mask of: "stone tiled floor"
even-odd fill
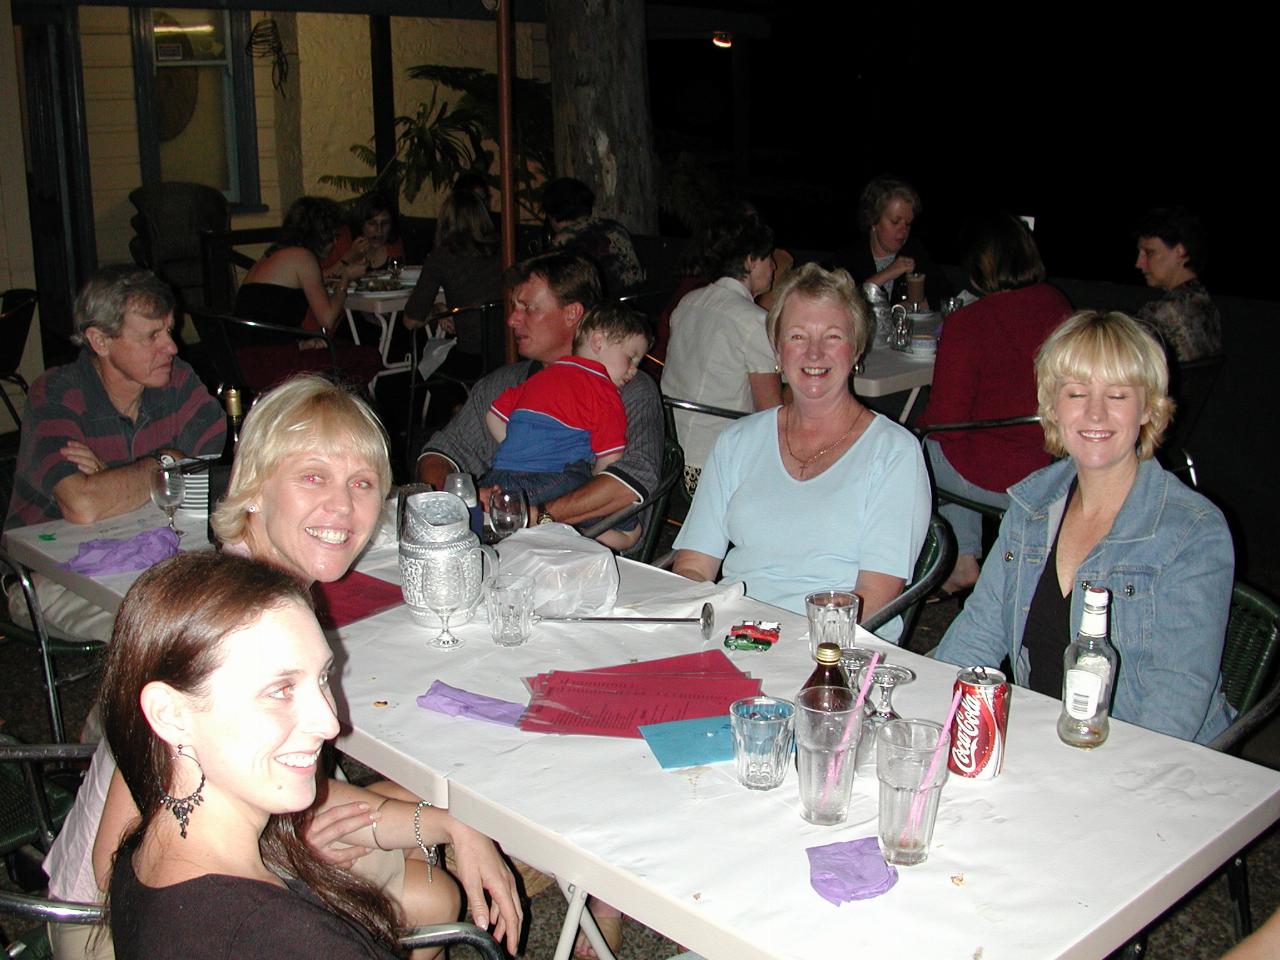
[[[1212,878],[1167,913],[1150,931],[1149,956],[1161,960],[1197,960],[1218,957],[1234,942],[1224,878]],[[0,730],[30,742],[48,739],[49,729],[35,653],[8,642],[0,642]],[[1274,829],[1255,844],[1249,855],[1254,917],[1262,919],[1280,904],[1280,872],[1276,871],[1280,853],[1280,839]],[[533,900],[525,956],[537,960],[552,957],[564,911],[564,900],[554,887]],[[620,960],[659,960],[679,952],[676,945],[628,920]],[[958,609],[953,602],[927,607],[910,646],[922,652],[933,647]],[[77,684],[63,694],[69,729],[78,730],[92,700],[94,680]],[[1276,766],[1275,744],[1280,738],[1273,729],[1260,738],[1262,756]]]

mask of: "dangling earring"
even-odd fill
[[[165,789],[161,798],[161,805],[172,812],[180,827],[180,836],[186,840],[191,811],[203,802],[202,790],[205,784],[205,776],[201,765],[196,757],[185,749],[184,745],[179,744],[175,754],[170,759],[171,763],[183,758],[191,760],[200,771],[200,780],[195,790],[185,797],[175,798]]]

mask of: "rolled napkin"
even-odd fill
[[[75,557],[60,566],[64,569],[90,576],[102,576],[144,570],[178,553],[178,536],[166,526],[140,532],[129,539],[100,539],[88,541],[81,544]]]
[[[663,580],[663,593],[651,597],[632,599],[625,603],[616,603],[609,615],[619,616],[674,617],[697,617],[703,604],[709,602],[717,610],[717,622],[721,606],[743,597],[745,593],[745,584],[741,581],[727,581],[719,583],[711,583],[703,581],[688,581],[672,587],[669,581]]]
[[[462,716],[508,726],[516,726],[525,710],[525,705],[464,691],[436,679],[426,693],[417,697],[416,702],[420,707],[453,716]]]
[[[858,840],[834,843],[806,849],[810,864],[810,883],[820,896],[837,906],[845,902],[873,898],[886,892],[896,884],[897,869],[885,862],[876,837],[867,837]]]

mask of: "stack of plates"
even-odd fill
[[[207,468],[201,468],[196,472],[190,472],[184,473],[184,494],[179,509],[207,511],[209,488],[209,473]]]

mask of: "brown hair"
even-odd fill
[[[299,580],[278,569],[243,558],[202,552],[180,554],[145,571],[129,590],[118,613],[104,671],[100,695],[101,718],[112,754],[143,818],[116,855],[127,855],[141,840],[160,807],[172,769],[168,746],[155,734],[139,706],[142,689],[156,680],[192,697],[207,694],[207,679],[222,663],[222,638],[256,621],[263,611],[295,603],[311,608],[310,592]],[[391,903],[374,887],[319,860],[301,838],[308,811],[271,816],[259,842],[264,862],[270,869],[303,881],[327,907],[388,944],[395,944],[396,916]]]

